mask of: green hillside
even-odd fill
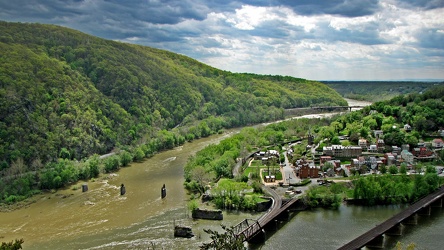
[[[358,100],[363,100],[372,102],[390,100],[390,99],[400,95],[404,95],[416,93],[422,93],[435,86],[444,84],[444,82],[430,82],[408,81],[322,81],[328,86],[340,93],[342,97]]]
[[[127,145],[157,145],[152,151],[174,146],[197,137],[205,136],[224,128],[264,122],[283,118],[283,109],[316,105],[344,105],[345,101],[333,90],[322,83],[289,77],[231,73],[208,66],[188,57],[157,49],[102,39],[73,30],[52,25],[0,22],[0,170],[5,169],[18,160],[23,160],[26,169],[61,159],[81,159],[87,156],[106,153],[115,148]]]

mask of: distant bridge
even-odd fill
[[[365,107],[367,106],[353,105],[351,106],[313,106],[309,107],[297,108],[285,109],[286,113],[292,114],[293,113],[303,113],[303,114],[308,112],[309,113],[313,112],[313,110],[322,111],[328,111],[343,110],[347,110],[351,111],[353,109],[360,109]]]
[[[384,235],[402,235],[402,224],[416,224],[417,215],[420,214],[430,215],[431,210],[431,206],[442,207],[444,194],[444,187],[441,187],[440,189],[413,204],[403,211],[399,213],[365,233],[343,246],[338,249],[341,250],[350,250],[359,249],[365,246],[378,248],[382,248],[384,244]]]
[[[355,106],[312,106],[311,109],[320,110],[345,110],[349,109],[351,111],[353,108],[356,109],[364,108],[366,106],[353,105]]]

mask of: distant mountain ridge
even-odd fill
[[[232,73],[214,68],[187,57],[166,51],[143,46],[128,44],[102,39],[70,29],[52,25],[0,22],[0,170],[7,168],[12,162],[23,159],[30,167],[32,162],[50,162],[58,158],[79,159],[96,153],[102,154],[120,146],[165,140],[167,133],[162,131],[173,130],[176,136],[169,146],[173,146],[184,142],[181,138],[190,139],[214,133],[223,128],[259,123],[283,118],[283,109],[316,105],[347,105],[341,96],[331,88],[319,82],[291,77]]]
[[[416,93],[423,93],[427,90],[437,85],[444,85],[444,81],[434,80],[436,81],[321,81],[328,86],[334,89],[344,97],[352,99],[369,101],[373,102],[378,101],[388,100],[397,96]]]

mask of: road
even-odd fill
[[[293,168],[291,163],[289,162],[286,151],[284,153],[285,158],[285,162],[283,167],[282,168],[282,177],[284,181],[285,184],[293,184],[299,182],[299,178],[296,176]],[[282,149],[286,149],[285,147]]]

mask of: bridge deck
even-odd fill
[[[264,188],[271,194],[273,199],[273,203],[270,209],[254,223],[249,225],[248,224],[248,220],[243,221],[236,226],[237,230],[237,236],[243,235],[245,242],[251,239],[261,231],[263,227],[273,220],[284,211],[288,209],[291,205],[295,203],[298,199],[292,199],[283,204],[282,202],[282,198],[277,194],[275,190],[270,188],[266,187]],[[246,228],[244,225],[248,225]]]
[[[430,205],[437,200],[444,196],[444,187],[441,187],[440,189],[424,198],[413,204],[403,211],[399,213],[365,233],[348,243],[338,249],[342,250],[351,249],[359,249],[363,247],[374,239],[383,234],[393,227],[400,223],[404,220],[417,212],[422,209]]]

